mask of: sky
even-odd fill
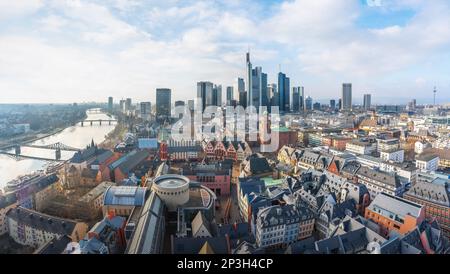
[[[259,0],[212,0],[202,1],[180,0],[97,0],[0,0],[0,103],[64,103],[93,101],[106,102],[108,96],[113,96],[116,102],[120,99],[130,97],[134,102],[145,101],[155,102],[156,87],[172,88],[172,100],[187,100],[196,96],[196,81],[211,81],[224,87],[236,85],[236,78],[245,76],[245,53],[250,49],[253,66],[261,66],[268,75],[269,83],[276,82],[276,75],[280,69],[290,77],[291,86],[304,86],[306,94],[317,100],[337,99],[340,95],[343,83],[352,82],[354,103],[361,102],[364,93],[371,93],[373,104],[404,103],[414,98],[420,103],[431,103],[433,87],[437,87],[437,102],[450,102],[450,0]]]

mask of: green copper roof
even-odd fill
[[[261,178],[264,182],[266,187],[272,186],[279,185],[283,183],[283,179],[274,179],[271,177],[263,177],[265,178]]]

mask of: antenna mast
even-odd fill
[[[437,93],[436,87],[434,87],[433,94],[433,101],[434,99],[433,103],[434,101],[433,105],[436,105],[436,91]]]

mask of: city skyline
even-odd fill
[[[278,83],[277,77],[280,70],[290,78],[290,86],[304,86],[305,95],[319,101],[339,98],[342,83],[352,83],[354,103],[362,102],[363,94],[371,93],[373,105],[392,102],[405,104],[415,98],[419,104],[433,103],[433,87],[437,86],[436,103],[448,103],[450,84],[448,78],[450,55],[448,48],[450,44],[449,18],[450,4],[445,1],[378,1],[379,5],[362,1],[266,1],[257,3],[236,1],[171,1],[167,4],[150,1],[112,1],[109,5],[96,1],[18,1],[15,5],[0,0],[0,20],[7,22],[0,29],[0,90],[4,91],[1,103],[61,103],[103,101],[110,95],[117,101],[122,98],[133,98],[134,102],[147,101],[156,102],[156,88],[165,87],[172,89],[174,100],[188,100],[196,96],[196,82],[210,81],[225,88],[234,85],[238,77],[247,80],[244,54],[250,48],[253,68],[262,67],[262,71],[267,74],[267,84]]]

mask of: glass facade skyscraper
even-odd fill
[[[228,86],[226,89],[226,105],[229,106],[231,105],[232,100],[234,100],[234,96],[233,91],[234,91],[232,86]]]
[[[111,112],[113,111],[113,97],[109,97],[108,100],[108,111]]]
[[[344,83],[342,89],[342,101],[341,110],[351,110],[352,108],[352,84],[350,83]]]
[[[156,116],[159,117],[170,117],[171,113],[171,89],[165,88],[160,88],[156,89]]]
[[[366,110],[370,109],[371,105],[371,94],[364,94],[363,108]]]
[[[214,101],[213,94],[213,90],[214,86],[213,83],[209,82],[203,82],[203,81],[197,83],[197,98],[201,98],[202,111],[204,110],[206,106],[209,106],[213,104],[213,99]]]
[[[290,94],[289,96],[290,88],[290,80],[288,76],[287,78],[285,73],[279,72],[278,77],[278,89],[279,103],[279,107],[280,111],[288,112],[290,107]]]

